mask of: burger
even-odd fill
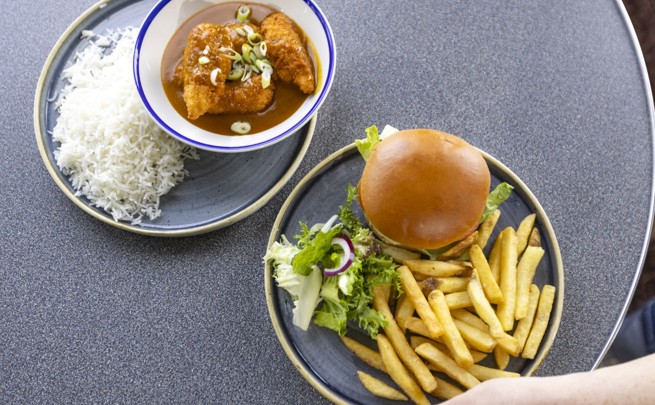
[[[358,187],[359,202],[368,224],[381,240],[392,245],[418,250],[429,250],[438,249],[464,239],[478,228],[484,213],[490,189],[490,173],[486,162],[480,151],[459,137],[447,133],[429,129],[410,129],[396,132],[377,144],[367,159]]]

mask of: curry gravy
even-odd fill
[[[293,84],[285,83],[280,80],[274,80],[275,91],[272,103],[266,110],[258,113],[247,113],[205,114],[194,120],[188,119],[186,105],[183,99],[183,88],[178,86],[173,80],[175,68],[183,58],[188,36],[193,27],[201,23],[224,24],[237,22],[235,17],[237,8],[244,3],[222,3],[207,8],[194,15],[184,22],[173,36],[166,47],[162,61],[161,76],[163,87],[168,99],[177,112],[192,124],[213,133],[240,136],[231,131],[230,126],[237,121],[245,121],[251,124],[251,134],[263,131],[281,123],[293,114],[304,102],[308,96],[296,88]],[[249,21],[257,25],[267,16],[279,11],[260,4],[246,3],[252,11]],[[303,31],[296,25],[295,27],[304,43],[315,69],[315,75],[318,79],[318,61],[309,41]]]

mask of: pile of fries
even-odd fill
[[[555,296],[555,287],[547,284],[540,290],[533,282],[535,272],[544,254],[538,231],[534,226],[536,216],[532,214],[526,217],[515,231],[511,226],[501,231],[486,258],[483,251],[500,216],[498,210],[481,224],[477,232],[442,254],[435,260],[423,260],[400,254],[393,257],[402,264],[398,270],[404,293],[394,302],[396,311],[392,312],[390,286],[378,286],[374,291],[373,307],[384,316],[388,324],[376,339],[379,352],[348,337],[341,338],[346,346],[358,357],[371,366],[388,374],[401,391],[362,371],[358,372],[361,383],[374,395],[395,400],[411,400],[418,404],[430,404],[426,393],[442,399],[449,399],[488,379],[503,377],[520,377],[518,373],[505,371],[511,356],[534,359],[547,328]],[[492,352],[497,368],[479,365]]]

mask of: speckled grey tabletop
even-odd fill
[[[75,18],[93,4],[93,0],[7,1],[0,16],[3,58],[0,64],[0,91],[3,95],[0,206],[0,402],[103,403],[326,403],[304,380],[285,355],[268,320],[261,259],[274,218],[293,186],[315,165],[332,152],[362,135],[365,126],[391,124],[399,128],[430,127],[458,134],[503,162],[527,183],[546,210],[558,236],[566,273],[565,306],[557,339],[538,374],[551,375],[591,369],[601,357],[623,315],[642,262],[649,229],[653,181],[652,115],[640,55],[621,7],[612,0],[555,1],[551,2],[343,1],[317,0],[333,27],[338,49],[337,76],[330,95],[319,113],[315,136],[301,167],[279,194],[259,211],[232,226],[202,236],[179,239],[152,238],[121,231],[86,215],[57,188],[46,170],[37,149],[32,120],[33,99],[39,73],[53,44]]]

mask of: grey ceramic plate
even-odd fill
[[[199,150],[200,161],[187,160],[185,166],[191,174],[163,198],[160,205],[163,214],[154,221],[144,220],[141,224],[133,226],[126,222],[116,221],[103,210],[91,206],[86,198],[75,196],[70,183],[57,166],[53,154],[57,146],[49,133],[56,123],[58,115],[51,100],[65,85],[62,76],[62,71],[73,63],[76,52],[84,48],[87,40],[81,39],[81,30],[90,30],[101,34],[110,29],[139,26],[156,1],[152,0],[115,0],[99,2],[84,13],[71,25],[57,42],[46,61],[37,86],[34,107],[34,123],[37,142],[44,162],[55,182],[72,201],[90,215],[116,227],[138,233],[159,236],[186,236],[210,231],[229,225],[253,213],[271,199],[284,185],[295,171],[303,158],[313,135],[316,119],[316,115],[294,135],[279,143],[257,151],[235,154],[218,154]]]
[[[278,288],[273,280],[270,266],[266,263],[265,272],[266,293],[269,312],[276,334],[288,356],[306,380],[329,399],[336,403],[393,404],[398,401],[388,401],[375,397],[363,388],[357,377],[356,370],[363,370],[389,384],[394,385],[388,376],[368,366],[348,351],[333,331],[313,325],[305,332],[294,326],[292,322],[293,303],[288,293]],[[502,214],[490,239],[494,241],[500,230],[510,225],[516,229],[521,220],[530,213],[537,213],[536,227],[540,230],[545,254],[535,275],[535,283],[541,287],[547,283],[557,287],[556,297],[549,326],[538,353],[534,360],[512,359],[507,370],[529,375],[534,373],[546,356],[555,337],[561,317],[564,293],[564,280],[562,263],[558,245],[551,225],[539,202],[519,178],[497,160],[483,152],[491,172],[492,188],[504,180],[516,188],[511,196],[501,207]],[[283,234],[289,237],[299,233],[299,220],[311,224],[323,222],[338,211],[338,207],[344,203],[348,184],[357,185],[365,164],[354,146],[350,145],[334,153],[309,172],[293,191],[281,209],[270,236],[269,246]],[[375,349],[373,341],[356,328],[350,328],[347,335]],[[493,360],[487,357],[482,364],[493,366]]]

